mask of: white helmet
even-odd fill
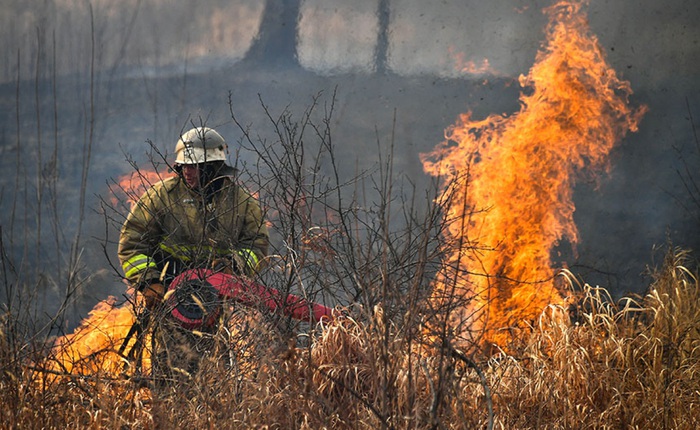
[[[211,128],[207,127],[198,127],[192,129],[181,135],[176,145],[175,151],[176,155],[176,163],[181,164],[193,164],[204,163],[214,161],[226,161],[227,144],[224,139],[218,132]]]

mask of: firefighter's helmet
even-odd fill
[[[227,145],[223,137],[214,129],[207,127],[196,127],[182,134],[176,145],[175,151],[176,155],[176,163],[181,164],[196,164],[217,161],[226,161]]]

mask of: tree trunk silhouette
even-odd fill
[[[298,21],[301,0],[267,0],[266,6],[258,34],[247,55],[245,61],[264,66],[299,66],[296,49]]]
[[[388,70],[388,63],[389,35],[390,9],[389,0],[379,0],[378,9],[377,8],[379,26],[376,53],[376,70],[378,74],[386,74]]]

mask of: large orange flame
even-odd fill
[[[573,184],[581,173],[592,174],[607,170],[609,151],[629,131],[635,131],[646,108],[630,108],[628,97],[632,92],[628,82],[620,80],[608,63],[596,37],[590,31],[583,8],[588,2],[584,0],[563,0],[545,9],[549,22],[546,28],[546,40],[537,55],[535,64],[526,76],[521,76],[520,110],[510,116],[492,115],[483,120],[473,120],[469,113],[462,115],[457,123],[446,130],[446,140],[422,158],[425,172],[445,180],[441,199],[446,202],[448,260],[435,285],[431,303],[441,309],[451,309],[446,325],[463,341],[507,346],[513,335],[537,318],[549,304],[563,304],[563,298],[554,281],[555,271],[550,253],[563,238],[575,246],[579,236],[574,221]]]

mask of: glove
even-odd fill
[[[230,256],[213,260],[211,267],[214,271],[230,275],[246,275],[250,276],[251,272],[249,267],[240,255],[236,251],[230,255]]]
[[[165,292],[165,288],[163,284],[158,282],[149,284],[143,289],[142,293],[145,299],[146,307],[149,310],[154,310],[161,302],[163,298]]]
[[[244,260],[238,251],[235,251],[231,256],[233,263],[234,271],[239,274],[244,275],[251,275],[250,270],[249,272],[249,267]]]
[[[234,264],[232,260],[228,258],[219,258],[212,261],[211,267],[215,272],[219,273],[223,273],[229,275],[233,275],[234,270],[233,269]]]

